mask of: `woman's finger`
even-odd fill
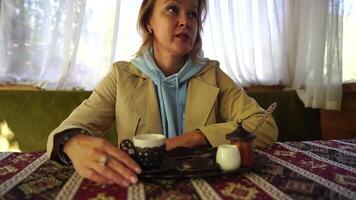
[[[103,150],[109,155],[117,160],[118,160],[122,163],[127,167],[129,168],[138,174],[140,174],[142,171],[140,167],[129,155],[122,151],[112,145],[106,145]]]
[[[107,164],[108,168],[109,167],[122,176],[128,181],[132,183],[133,184],[137,183],[138,179],[136,174],[131,170],[128,168],[121,162],[112,157]]]
[[[98,163],[93,163],[91,166],[92,169],[96,171],[99,175],[105,177],[105,178],[110,180],[113,181],[119,185],[124,186],[122,187],[127,187],[129,186],[129,182],[122,176],[118,173],[117,173],[112,169],[106,165],[101,165]]]
[[[88,153],[88,157],[90,158],[88,165],[98,173],[103,176],[119,184],[120,185],[127,186],[129,182],[133,184],[137,182],[137,177],[135,173],[126,167],[126,165],[122,164],[120,159],[119,161],[115,158],[105,154],[103,151],[96,148],[92,148]],[[102,158],[103,159],[105,160],[104,165],[100,164]]]
[[[112,181],[108,179],[103,176],[100,175],[92,169],[88,168],[84,168],[80,170],[77,170],[79,174],[83,177],[95,182],[99,183],[100,184],[113,184],[113,181]]]
[[[136,173],[140,173],[141,170],[137,163],[129,156],[124,152],[115,147],[109,142],[104,139],[90,136],[83,136],[85,135],[74,138],[68,145],[68,154],[71,159],[76,170],[84,177],[99,183],[105,183],[114,182],[122,186],[127,187],[131,183],[137,183],[137,177]],[[104,159],[105,157],[109,160]]]

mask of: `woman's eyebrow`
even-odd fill
[[[178,0],[164,0],[163,4],[165,4],[169,2],[174,2],[179,4],[181,2]],[[199,5],[198,7],[198,4],[194,3],[192,6],[193,9],[198,9]]]
[[[172,1],[177,2],[176,0],[164,0],[163,4],[165,4]]]
[[[199,4],[194,4],[191,6],[195,9],[198,9],[199,8]]]

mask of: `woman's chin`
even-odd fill
[[[184,48],[176,48],[173,52],[174,55],[177,56],[187,56],[192,50],[192,48],[190,47],[186,47]]]

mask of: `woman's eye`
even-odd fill
[[[195,12],[190,12],[188,15],[189,18],[192,19],[196,19],[197,17],[197,13]]]
[[[177,13],[178,9],[174,6],[169,6],[167,9],[168,12],[173,13]]]

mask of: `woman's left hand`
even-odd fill
[[[193,130],[195,131],[188,132],[183,134],[166,140],[166,150],[168,151],[178,147],[194,147],[203,145],[207,145],[207,140],[206,142],[205,135],[199,130]]]

